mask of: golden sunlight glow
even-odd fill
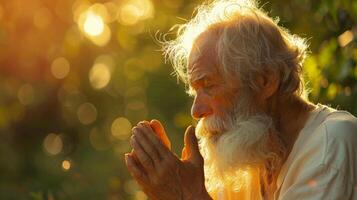
[[[93,36],[97,36],[103,33],[104,29],[104,23],[102,17],[90,11],[86,13],[88,14],[87,15],[84,24],[84,31],[89,35]]]
[[[111,78],[111,72],[109,67],[105,63],[99,62],[94,64],[89,73],[89,77],[90,83],[94,89],[101,89],[105,87],[109,82]]]
[[[61,137],[59,135],[52,133],[51,133],[47,135],[44,140],[43,143],[44,150],[51,155],[55,155],[59,154],[62,150],[63,146],[63,143]]]
[[[35,11],[33,19],[33,24],[38,28],[46,28],[51,24],[53,17],[51,12],[48,8],[44,7],[41,7],[41,8],[36,11]]]
[[[149,0],[129,0],[126,4],[122,5],[120,9],[118,19],[121,24],[126,25],[132,25],[136,24],[139,20],[144,20],[152,17],[154,13],[154,7],[151,1]]]
[[[338,37],[338,42],[341,47],[343,47],[347,45],[352,41],[354,36],[353,35],[352,31],[348,30],[347,30]]]
[[[4,13],[4,9],[2,5],[0,5],[0,21],[3,17]]]
[[[194,27],[186,27],[182,33],[179,40],[185,50],[189,51],[192,49],[194,42],[198,36],[208,28],[212,23],[217,22],[228,20],[235,16],[237,12],[244,14],[246,12],[251,12],[254,7],[254,1],[246,0],[238,0],[234,1],[218,1],[217,3],[209,12],[209,17],[208,16],[201,16],[197,23],[194,24]],[[208,13],[204,12],[204,15],[208,14]]]
[[[108,14],[107,23],[110,23],[116,21],[119,9],[119,8],[117,4],[113,2],[107,2],[102,5],[105,6],[106,9]]]
[[[97,116],[97,110],[95,106],[93,104],[89,103],[82,103],[84,104],[80,105],[77,111],[77,115],[80,122],[85,125],[88,125],[92,123],[96,120]]]
[[[66,171],[70,169],[71,168],[71,164],[70,161],[66,160],[65,159],[62,163],[62,168]]]
[[[131,132],[132,125],[129,120],[123,117],[118,117],[120,118],[115,119],[112,124],[111,127],[111,132],[113,136],[121,140],[124,140],[128,138]]]
[[[96,58],[94,63],[101,63],[107,66],[107,67],[111,72],[114,68],[115,64],[114,58],[111,55],[107,54],[102,54],[104,55],[100,55]]]
[[[54,77],[58,79],[62,79],[66,77],[68,74],[70,70],[70,65],[67,59],[62,57],[60,57],[56,59],[52,62],[51,69],[51,71]]]
[[[223,194],[226,199],[261,199],[260,196],[261,186],[260,188],[261,182],[260,177],[259,170],[253,169],[248,169],[244,170],[238,170],[235,175],[229,176],[224,176],[225,183],[218,188],[209,191],[209,193],[213,199],[221,199]],[[211,184],[216,184],[215,182]]]
[[[139,13],[140,13],[139,9],[136,6],[129,4],[121,7],[119,16],[119,20],[121,24],[126,25],[132,25],[136,24],[139,20],[140,17]]]
[[[90,6],[85,4],[77,5],[74,11],[74,18],[78,25],[79,29],[83,32],[85,36],[89,39],[95,44],[99,46],[103,46],[107,44],[111,37],[111,31],[106,23],[113,17],[108,14],[107,7],[102,4],[97,3]]]

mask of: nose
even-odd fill
[[[202,95],[197,95],[194,100],[191,110],[191,114],[193,118],[198,119],[206,117],[212,114],[212,109],[209,104],[209,100],[206,98],[202,97]]]

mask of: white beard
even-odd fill
[[[275,130],[273,126],[272,118],[264,114],[249,114],[248,110],[243,108],[248,108],[245,104],[244,107],[242,101],[236,107],[237,112],[221,119],[215,116],[211,116],[200,120],[197,126],[196,131],[197,135],[200,139],[200,149],[205,161],[205,168],[206,186],[209,191],[214,191],[228,185],[234,190],[239,191],[245,184],[246,170],[262,167],[269,161],[271,165],[276,165],[283,159],[276,152],[272,152],[272,148],[269,145],[269,132]],[[273,168],[278,166],[270,166]]]

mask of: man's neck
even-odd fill
[[[286,161],[287,157],[290,153],[297,138],[301,130],[305,125],[311,111],[315,109],[315,105],[298,97],[292,97],[286,98],[280,97],[273,97],[270,102],[269,109],[268,113],[272,116],[276,130],[277,130],[282,141],[284,146],[285,151],[282,160],[282,164]],[[262,177],[264,192],[264,194],[267,199],[271,199],[276,189],[276,181],[279,173],[280,173],[281,166],[271,172],[268,168],[265,175],[269,177]]]
[[[303,129],[311,111],[315,109],[315,105],[305,100],[300,97],[292,96],[294,97],[285,97],[279,98],[276,102],[274,115],[277,130],[280,132],[280,136],[284,143],[287,151],[285,156],[288,156],[298,136],[300,131]]]

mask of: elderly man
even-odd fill
[[[188,93],[195,97],[191,112],[192,116],[199,120],[197,128],[189,127],[185,134],[185,145],[180,159],[170,151],[170,142],[161,123],[157,120],[143,121],[133,128],[133,134],[131,138],[132,152],[125,155],[126,164],[131,174],[150,198],[163,200],[184,199],[282,199],[286,200],[303,199],[357,199],[357,119],[347,112],[335,110],[326,106],[313,104],[307,100],[302,78],[302,66],[306,53],[307,46],[304,40],[289,33],[270,18],[251,1],[218,0],[198,7],[196,16],[190,21],[179,28],[178,36],[175,40],[164,43],[164,50],[182,81],[188,85]]]

